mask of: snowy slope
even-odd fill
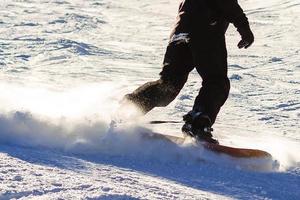
[[[192,72],[185,87],[174,102],[167,107],[154,109],[147,116],[136,119],[117,130],[110,128],[110,122],[122,96],[144,82],[157,79],[170,30],[175,19],[178,2],[169,0],[118,0],[91,0],[81,1],[45,0],[33,1],[1,0],[0,5],[0,199],[192,199],[300,199],[300,134],[300,64],[299,60],[300,42],[299,16],[300,4],[299,0],[240,1],[249,18],[256,37],[255,45],[246,50],[239,50],[236,46],[240,38],[232,26],[227,33],[227,42],[229,54],[229,75],[232,85],[230,97],[222,110],[215,126],[215,135],[222,143],[234,146],[258,148],[269,151],[280,164],[279,168],[272,168],[275,162],[239,160],[212,154],[194,146],[191,140],[181,146],[162,141],[141,138],[139,133],[145,129],[179,136],[181,124],[148,125],[148,120],[181,120],[181,116],[189,110],[198,91],[201,81],[197,73]],[[248,169],[253,164],[259,164],[263,169]]]

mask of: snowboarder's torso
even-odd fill
[[[225,33],[229,23],[239,24],[248,23],[247,19],[242,10],[238,4],[237,0],[226,0],[228,1],[220,0],[183,0],[180,4],[178,12],[177,20],[174,28],[173,33],[177,34],[180,33],[199,33],[204,32],[212,26],[216,26],[217,25],[220,29],[220,31]]]

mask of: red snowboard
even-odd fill
[[[224,154],[232,157],[241,158],[272,158],[271,154],[265,151],[257,149],[236,148],[218,144],[214,144],[205,142],[197,142],[201,145],[206,149],[213,152],[221,154]],[[156,139],[162,139],[178,144],[183,144],[185,140],[185,138],[176,136],[165,135],[160,133],[144,133],[143,136],[148,137]]]

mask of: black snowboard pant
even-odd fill
[[[133,93],[126,95],[126,98],[135,104],[145,113],[146,113],[155,107],[161,107],[166,106],[172,101],[173,101],[183,87],[187,80],[190,73],[195,67],[202,79],[202,86],[194,103],[193,110],[200,111],[208,115],[211,119],[213,124],[221,107],[225,102],[228,97],[230,87],[230,83],[227,74],[227,54],[224,31],[224,26],[217,25],[207,27],[203,32],[189,35],[189,41],[182,40],[170,42],[167,48],[164,59],[162,71],[160,73],[160,79],[155,81],[146,83],[135,90]]]

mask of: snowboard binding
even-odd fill
[[[193,137],[198,141],[202,141],[215,144],[219,144],[218,140],[214,139],[212,134],[213,128],[211,128],[212,123],[211,122],[210,117],[205,114],[201,112],[192,110],[190,112],[183,116],[183,119],[185,123],[182,128],[182,132],[187,135]]]

